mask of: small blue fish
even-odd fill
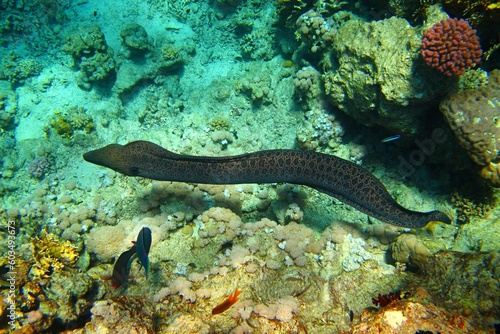
[[[393,136],[387,137],[381,140],[382,143],[384,143],[396,140],[401,138],[401,135],[398,134]]]
[[[135,243],[137,255],[139,260],[141,264],[145,269],[146,274],[146,278],[148,278],[149,268],[149,260],[148,255],[150,250],[152,239],[151,230],[147,227],[143,227],[139,233],[137,240]]]

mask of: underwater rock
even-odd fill
[[[150,42],[146,30],[140,25],[136,23],[133,23],[126,26],[120,33],[121,38],[124,45],[130,49],[130,53],[129,56],[134,55],[134,53],[140,53],[146,51],[150,48]]]
[[[332,47],[332,55],[338,65],[324,74],[326,94],[335,105],[359,122],[369,126],[376,125],[398,133],[416,134],[424,124],[423,114],[431,105],[433,100],[445,93],[442,88],[446,78],[435,78],[419,56],[421,40],[419,32],[404,19],[393,17],[385,20],[370,22],[352,19],[340,26],[335,35]]]

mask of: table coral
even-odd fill
[[[462,19],[448,18],[437,23],[425,32],[422,41],[421,50],[421,54],[426,63],[448,76],[454,76],[462,75],[466,69],[473,67],[480,61],[482,52],[478,37],[476,35],[476,30],[472,29],[468,22]]]

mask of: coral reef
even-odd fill
[[[58,111],[54,112],[54,118],[50,124],[50,126],[46,127],[45,131],[49,133],[53,130],[60,136],[65,139],[71,139],[76,131],[81,131],[88,134],[95,129],[95,125],[91,116],[89,116],[85,108],[76,106],[69,108],[66,112]]]
[[[500,120],[499,116],[500,100],[500,70],[494,70],[490,72],[488,84],[485,86],[452,94],[440,102],[440,109],[461,145],[466,151],[470,158],[478,165],[486,168],[481,175],[493,185],[498,186],[500,182],[496,176],[494,163],[497,164],[500,147]]]
[[[486,252],[463,253],[448,251],[440,251],[431,257],[422,268],[423,272],[422,284],[432,295],[441,296],[442,305],[450,310],[461,310],[467,313],[470,318],[470,323],[475,323],[478,327],[491,325],[492,319],[497,319],[500,315],[500,308],[498,308],[498,301],[500,297],[500,273],[499,269],[500,259],[498,251]],[[488,315],[482,321],[478,320],[482,315]]]
[[[93,25],[89,27],[80,27],[77,32],[67,37],[66,43],[62,48],[63,51],[69,54],[74,58],[75,64],[80,69],[78,85],[82,88],[89,90],[94,82],[104,80],[111,74],[115,72],[116,65],[112,48],[107,45],[104,35],[99,26]]]
[[[434,110],[445,90],[490,89],[485,70],[468,70],[459,78],[450,78],[426,65],[420,53],[422,32],[447,15],[439,6],[428,6],[435,0],[372,0],[351,2],[340,0],[185,0],[117,1],[110,7],[98,1],[0,0],[0,52],[5,58],[0,86],[0,211],[3,221],[15,222],[16,321],[6,329],[9,258],[0,257],[0,331],[35,333],[145,332],[150,333],[338,333],[387,329],[392,332],[441,331],[490,332],[499,319],[498,240],[498,192],[477,177],[465,185],[466,176],[457,176],[456,169],[465,167],[452,157],[461,148],[451,139],[428,158],[424,138],[415,139],[405,134],[425,136],[442,116]],[[458,209],[458,224],[429,223],[426,228],[410,230],[377,222],[324,194],[291,183],[219,185],[156,181],[128,177],[84,162],[81,153],[112,142],[123,143],[133,140],[149,140],[183,155],[229,156],[267,149],[298,148],[333,154],[363,165],[387,185],[387,190],[402,205],[423,211]],[[115,289],[108,279],[120,254],[130,247],[143,227],[151,228],[148,276],[135,255],[128,263],[126,283]],[[441,164],[416,166],[411,178],[395,174],[399,156],[414,143],[432,163],[450,159],[455,166],[451,171]],[[498,179],[499,157],[477,168]],[[400,140],[380,143],[380,139],[389,136],[382,127],[398,132]],[[459,189],[449,200],[449,191],[462,183],[475,197]],[[343,112],[366,124],[380,128],[357,126]],[[414,20],[413,13],[421,6],[430,9]],[[408,19],[393,17],[396,5]],[[9,254],[7,242],[0,243],[0,253]],[[481,184],[490,192],[481,192],[474,184]],[[235,290],[239,296],[223,303]],[[447,127],[444,137],[455,139]],[[483,69],[494,68],[483,59]],[[442,249],[458,250],[471,253],[446,252]]]
[[[274,95],[272,91],[271,78],[268,74],[263,71],[257,72],[251,72],[238,83],[236,89],[244,93],[250,98],[253,103],[266,105],[271,103],[273,99]]]
[[[331,24],[326,21],[320,13],[312,9],[311,9],[299,17],[296,22],[297,28],[296,35],[297,39],[302,39],[310,48],[311,52],[315,53],[331,45],[335,31],[332,27]]]
[[[43,68],[41,64],[35,59],[23,58],[18,54],[12,51],[2,57],[1,61],[0,72],[0,80],[7,80],[12,83],[16,83],[23,82],[27,78],[39,75]]]
[[[458,333],[469,333],[475,329],[463,315],[453,313],[435,304],[427,302],[400,301],[396,301],[374,313],[367,310],[362,313],[360,317],[360,323],[356,325],[351,329],[350,333],[410,333],[433,332],[443,333],[447,332]]]
[[[452,192],[450,200],[451,203],[455,208],[457,212],[457,222],[461,224],[468,223],[479,218],[485,218],[494,210],[497,200],[490,189],[486,185],[468,184],[466,183],[456,191]]]
[[[462,19],[450,18],[435,24],[425,32],[422,39],[421,54],[427,64],[448,76],[458,76],[463,74],[467,69],[472,67],[479,63],[482,53],[481,47],[475,30],[471,28],[468,22]]]
[[[244,35],[243,39],[241,43],[241,47],[243,54],[254,60],[262,60],[260,59],[268,60],[272,59],[276,54],[276,49],[274,45],[276,37],[275,36],[274,30],[266,28],[262,28],[258,29],[254,29],[248,34]]]
[[[151,44],[146,31],[142,26],[136,23],[133,23],[128,25],[120,31],[120,37],[122,38],[122,42],[130,51],[125,55],[129,57],[139,54],[143,53],[151,48]]]
[[[325,90],[332,103],[361,123],[370,126],[376,125],[398,133],[415,134],[422,128],[424,111],[431,105],[432,101],[444,94],[443,88],[444,78],[429,79],[429,73],[419,61],[420,38],[417,29],[410,26],[406,20],[393,17],[382,21],[366,22],[356,19],[352,19],[341,25],[334,35],[331,56],[339,64],[328,71],[324,72]]]
[[[473,0],[469,1],[457,0],[443,0],[442,3],[445,10],[451,15],[465,19],[478,29],[478,33],[481,39],[485,52],[483,57],[487,60],[495,53],[491,63],[498,63],[498,49],[500,45],[500,17],[498,14],[498,1],[494,0]]]
[[[321,80],[321,76],[320,72],[315,69],[311,66],[307,66],[297,71],[294,81],[294,85],[299,96],[303,96],[304,98],[308,100],[317,98],[321,94],[323,93],[323,89]]]
[[[133,332],[146,333],[156,333],[154,319],[154,306],[144,298],[140,297],[129,297],[121,296],[112,299],[97,301],[91,309],[92,317],[92,321],[86,324],[85,328],[71,332],[75,334],[79,333],[102,332],[129,333]]]
[[[466,71],[465,70],[464,74],[459,77],[458,88],[461,91],[471,89],[475,89],[484,86],[488,85],[488,73],[481,69],[470,69]]]

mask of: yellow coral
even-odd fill
[[[49,234],[44,231],[43,230],[41,238],[37,237],[32,239],[33,251],[33,255],[35,262],[31,270],[34,276],[40,278],[48,278],[54,272],[61,271],[65,265],[72,266],[78,261],[79,255],[77,248],[68,241],[62,242],[58,237],[53,234]]]

